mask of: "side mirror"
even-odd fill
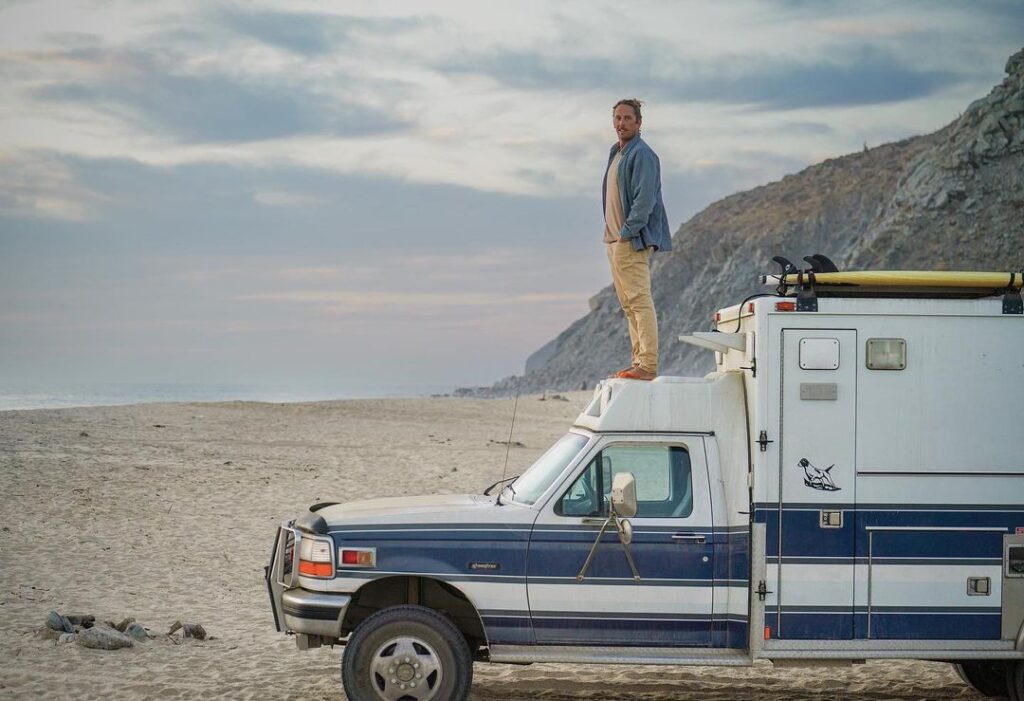
[[[637,511],[637,504],[635,484],[635,476],[629,472],[622,472],[614,475],[611,494],[611,503],[612,509],[617,516],[624,518],[631,518],[635,516]]]

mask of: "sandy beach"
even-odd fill
[[[0,698],[165,699],[342,699],[339,648],[298,652],[292,639],[275,632],[262,576],[276,525],[317,501],[431,493],[478,492],[501,476],[513,404],[511,400],[438,399],[360,400],[305,404],[222,403],[208,404],[155,404],[119,407],[0,412]],[[549,665],[519,666],[476,664],[472,699],[578,699],[678,700],[777,699],[982,699],[959,680],[948,664],[932,662],[872,662],[845,668],[777,669],[766,663],[752,669]],[[516,475],[566,429],[589,394],[575,393],[568,402],[520,397],[514,439],[525,445],[511,449],[507,474]],[[115,621],[132,616],[156,637],[118,651],[93,650],[39,636],[47,614],[52,609]],[[203,642],[164,635],[175,620],[201,623],[211,637]]]

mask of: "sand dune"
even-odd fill
[[[291,639],[274,632],[262,576],[276,524],[319,500],[477,491],[501,476],[507,438],[512,401],[426,399],[422,400],[371,400],[285,405],[251,403],[171,404],[0,413],[0,698],[341,699],[340,649],[299,652]],[[530,699],[716,700],[737,699],[978,699],[944,663],[874,662],[842,669],[776,669],[767,663],[750,669],[538,665],[528,667],[476,664],[472,698],[523,701]],[[97,651],[40,638],[37,632],[49,611],[93,613],[102,621],[133,616],[158,637],[125,650]],[[526,444],[510,452],[508,475],[517,474],[570,424],[586,395],[574,394],[571,403],[520,398],[514,439]],[[162,634],[177,619],[202,622],[212,639],[174,641]]]

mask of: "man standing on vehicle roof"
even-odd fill
[[[651,292],[650,271],[650,255],[654,251],[671,249],[671,238],[662,197],[659,158],[640,136],[642,120],[640,100],[623,98],[613,106],[613,125],[619,140],[611,147],[602,191],[605,219],[604,239],[616,294],[627,319],[632,351],[632,365],[615,374],[619,377],[640,380],[653,380],[658,373],[658,338],[657,319]]]

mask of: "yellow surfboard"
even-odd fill
[[[814,273],[814,286],[843,285],[881,287],[958,288],[1005,289],[1011,285],[1017,288],[1024,286],[1024,272],[922,271],[844,271],[831,273]],[[801,280],[806,283],[808,275],[791,274],[768,276],[769,281],[772,277],[786,285],[799,285]]]

